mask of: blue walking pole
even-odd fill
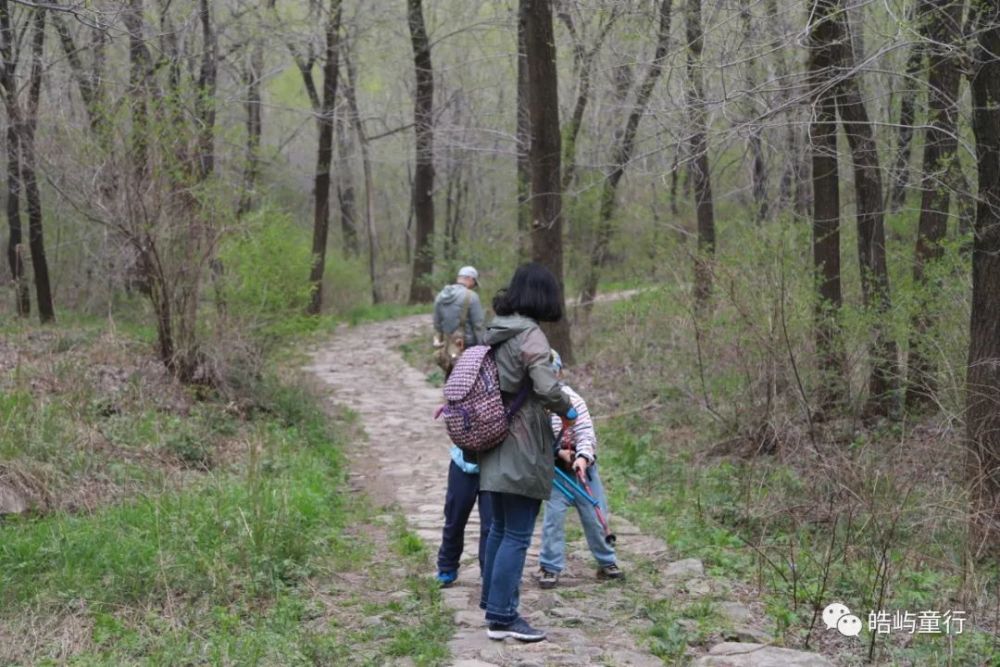
[[[564,494],[568,500],[574,500],[574,494],[578,495],[593,506],[597,518],[604,531],[606,544],[613,547],[616,542],[616,535],[612,533],[600,507],[600,503],[592,494],[586,482],[585,478],[575,479],[562,470],[557,464],[554,469],[557,476],[553,481],[554,486]],[[558,458],[559,447],[564,432],[567,427],[564,419],[563,427],[559,432],[553,444],[554,455]],[[572,415],[566,415],[572,419],[576,417],[575,410],[572,410]]]
[[[555,484],[565,484],[574,493],[595,507],[599,507],[599,501],[589,493],[572,477],[556,466],[555,471],[558,477],[554,481]]]
[[[575,497],[573,492],[565,487],[558,479],[554,479],[553,482],[554,487],[558,490],[571,502],[575,500]]]

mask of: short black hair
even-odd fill
[[[562,294],[559,282],[549,269],[539,263],[527,263],[518,267],[508,286],[498,291],[493,300],[493,309],[498,316],[518,314],[538,321],[555,322],[563,318]]]

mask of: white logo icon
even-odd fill
[[[848,607],[841,603],[831,603],[822,611],[822,617],[827,629],[831,629],[836,628],[840,618],[851,613]]]
[[[836,628],[842,635],[852,637],[860,635],[862,627],[860,618],[852,614],[849,608],[845,605],[841,603],[833,603],[826,606],[822,613],[822,617],[827,629],[832,629]]]
[[[854,637],[859,635],[861,631],[861,621],[859,617],[851,614],[848,614],[841,616],[837,623],[837,628],[840,633],[845,636]]]

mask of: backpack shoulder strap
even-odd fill
[[[527,378],[524,386],[520,389],[507,409],[507,415],[508,421],[512,420],[513,418],[525,403],[533,387],[530,377]]]
[[[460,315],[457,331],[460,331],[464,336],[470,307],[472,294],[471,290],[467,289],[467,291]]]

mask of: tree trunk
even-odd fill
[[[344,96],[348,105],[349,116],[357,137],[361,153],[365,191],[365,230],[369,248],[368,263],[372,302],[377,305],[381,300],[379,290],[377,271],[378,239],[374,221],[374,199],[375,193],[368,138],[365,134],[358,107],[356,95],[356,74],[348,44],[345,40],[342,44],[348,83],[344,89]]]
[[[913,269],[914,283],[921,292],[936,289],[925,280],[925,267],[943,255],[941,244],[946,235],[950,203],[950,186],[949,167],[955,157],[957,148],[957,121],[960,78],[957,53],[962,35],[963,0],[924,0],[924,16],[928,38],[928,105],[929,119],[924,147],[921,204]],[[916,408],[932,404],[936,386],[936,365],[932,358],[933,352],[927,345],[927,336],[936,320],[931,308],[918,308],[911,323],[906,400],[907,408]]]
[[[341,0],[331,0],[326,27],[325,58],[323,65],[323,88],[321,104],[317,119],[319,133],[316,171],[314,181],[314,194],[315,200],[312,248],[313,262],[310,278],[312,293],[310,303],[307,308],[307,314],[318,315],[322,307],[322,289],[329,225],[329,206],[331,177],[330,173],[333,153],[334,108],[337,88],[339,68],[339,39],[341,16]]]
[[[350,166],[351,143],[350,134],[345,125],[342,115],[338,114],[335,125],[337,144],[337,166],[338,184],[337,188],[343,244],[345,255],[349,257],[357,257],[360,253],[357,225],[357,213],[354,181]]]
[[[702,66],[703,35],[701,17],[701,0],[687,0],[686,11],[686,36],[688,43],[687,70],[689,86],[688,95],[692,126],[690,143],[694,170],[694,185],[698,238],[694,270],[694,294],[698,303],[703,306],[710,300],[712,289],[712,270],[711,265],[715,252],[715,231],[714,212],[709,161]]]
[[[520,0],[522,9],[520,15],[524,30],[527,62],[531,137],[530,149],[532,209],[532,259],[552,271],[559,282],[563,305],[565,311],[565,295],[563,272],[560,130],[559,117],[556,54],[550,0]],[[552,346],[560,352],[567,364],[572,364],[574,359],[568,318],[564,317],[558,322],[546,325],[545,329]]]
[[[35,168],[35,140],[43,65],[42,61],[44,46],[46,9],[33,9],[32,57],[28,99],[23,119],[19,126],[19,146],[21,154],[21,171],[24,188],[29,226],[29,243],[39,316],[42,324],[54,321],[55,315],[43,234],[43,221],[41,203]]]
[[[802,188],[802,181],[805,177],[800,167],[801,159],[799,145],[799,125],[796,121],[796,110],[791,101],[794,97],[786,55],[787,48],[783,28],[783,20],[777,6],[777,0],[765,0],[765,10],[771,33],[771,49],[774,55],[775,69],[778,91],[775,97],[775,106],[785,107],[784,114],[785,118],[784,139],[785,150],[781,161],[783,165],[778,190],[778,209],[784,209],[795,197],[794,207],[797,212],[801,205],[799,201]]]
[[[750,158],[750,179],[753,202],[753,217],[755,222],[759,224],[766,220],[769,214],[768,189],[766,164],[764,156],[761,126],[755,117],[754,98],[757,88],[754,62],[745,63],[746,70],[747,106],[748,146]],[[748,0],[740,0],[739,9],[744,35],[744,44],[751,45],[754,41],[753,17]]]
[[[151,73],[151,57],[143,36],[143,0],[129,0],[129,9],[123,12],[123,22],[129,34],[129,51],[130,71],[129,94],[131,117],[130,140],[130,155],[133,170],[137,179],[142,179],[147,172],[148,99],[148,80]]]
[[[669,199],[669,207],[672,216],[679,216],[679,210],[677,206],[677,191],[679,172],[680,167],[679,162],[680,148],[677,148],[674,153],[670,174]]]
[[[11,117],[8,106],[7,151],[8,167],[6,212],[8,220],[9,234],[7,249],[7,257],[15,290],[16,308],[19,315],[25,317],[30,316],[30,296],[23,258],[25,248],[24,244],[20,211],[20,166],[19,162],[17,128]]]
[[[204,181],[214,173],[215,160],[214,149],[214,131],[216,116],[216,88],[218,64],[218,46],[217,39],[212,23],[211,7],[208,0],[200,0],[199,17],[202,29],[202,54],[198,82],[198,95],[196,99],[196,114],[198,121],[198,153],[197,170],[198,182]]]
[[[981,2],[976,27],[977,42],[972,65],[973,130],[975,135],[978,172],[978,198],[972,256],[972,302],[965,419],[967,426],[967,476],[970,494],[970,551],[975,558],[994,556],[1000,549],[1000,410],[996,409],[1000,401],[1000,318],[996,317],[1000,309],[1000,56],[1000,10],[995,3],[988,7]]]
[[[914,132],[919,76],[923,68],[924,56],[924,30],[919,30],[920,37],[911,44],[905,67],[901,93],[899,119],[896,147],[896,156],[890,175],[889,211],[894,213],[900,209],[905,199],[910,180],[910,158],[912,151],[912,139]],[[923,12],[922,5],[925,0],[915,0],[910,10],[911,19],[918,22],[922,21]]]
[[[657,44],[653,59],[637,92],[635,102],[614,152],[611,168],[605,178],[602,188],[598,227],[595,242],[592,249],[590,267],[585,279],[580,299],[586,312],[590,311],[596,294],[601,271],[607,263],[611,239],[613,235],[612,220],[616,205],[616,189],[632,156],[638,125],[647,108],[649,100],[662,71],[668,49],[671,20],[671,0],[661,0],[658,13],[658,29]]]
[[[19,148],[19,135],[20,113],[15,94],[17,89],[15,75],[17,60],[9,5],[8,0],[0,0],[0,55],[2,59],[0,66],[0,87],[4,92],[3,98],[8,118],[6,150],[8,161],[6,210],[9,230],[7,257],[15,289],[16,310],[21,317],[30,316],[30,296],[23,259],[25,250],[20,209],[21,175]]]
[[[874,314],[871,346],[869,352],[871,367],[868,402],[865,412],[869,415],[888,415],[892,409],[898,374],[896,345],[885,329],[891,307],[891,300],[885,243],[882,177],[873,125],[867,112],[858,80],[851,72],[857,61],[851,52],[844,20],[846,12],[831,22],[839,63],[846,73],[838,85],[836,99],[842,125],[851,149],[854,175],[855,200],[859,263],[864,304]]]
[[[414,100],[414,120],[416,147],[415,166],[412,193],[412,206],[416,219],[415,242],[412,276],[409,299],[410,304],[430,302],[434,296],[428,280],[433,272],[434,254],[434,233],[435,221],[433,193],[434,189],[433,106],[434,84],[430,45],[426,31],[422,10],[422,0],[408,0],[408,20],[414,59],[414,68],[416,82]]]
[[[531,139],[531,130],[528,82],[528,66],[526,56],[525,33],[525,19],[523,15],[526,8],[522,1],[519,6],[517,70],[517,106],[516,129],[517,156],[516,163],[517,199],[518,262],[527,261],[531,254],[530,244],[531,238],[531,205],[530,201],[531,183],[530,149]]]
[[[846,401],[846,387],[844,381],[846,370],[846,359],[838,331],[838,322],[842,301],[840,274],[839,226],[840,222],[839,181],[837,147],[836,102],[831,80],[831,69],[834,64],[833,45],[836,29],[831,16],[835,10],[835,0],[812,0],[809,42],[809,74],[814,110],[809,129],[812,164],[813,204],[813,258],[818,294],[815,316],[817,360],[821,372],[819,398],[820,406],[825,409],[835,409]]]
[[[259,174],[260,154],[260,147],[262,132],[261,83],[264,65],[264,49],[263,40],[258,40],[252,48],[244,75],[244,83],[247,92],[246,109],[246,136],[245,159],[241,192],[237,213],[241,217],[255,208],[257,202],[256,187]]]
[[[872,367],[868,385],[869,391],[867,413],[871,415],[888,415],[893,405],[898,376],[896,344],[886,330],[891,298],[886,256],[881,174],[873,129],[856,86],[837,97],[842,121],[853,155],[853,160],[859,261],[864,305],[876,314],[873,320],[872,340],[869,354]]]

